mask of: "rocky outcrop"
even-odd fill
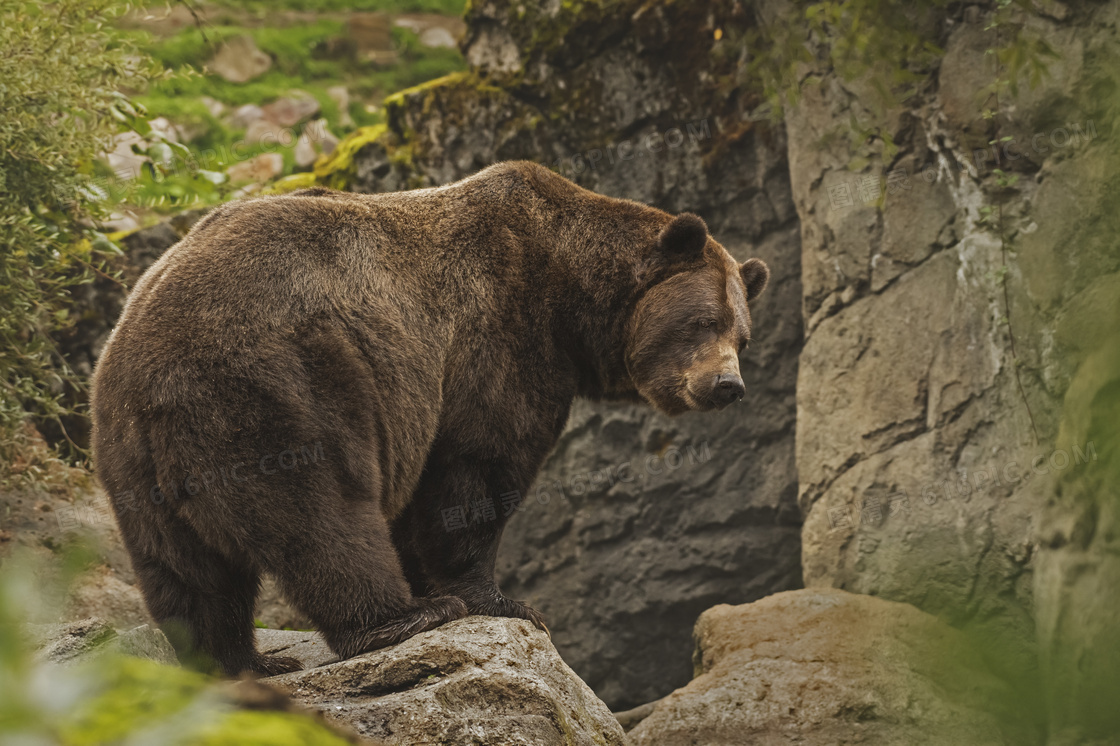
[[[807,332],[798,381],[798,464],[805,582],[907,601],[961,625],[980,620],[1031,646],[1034,634],[1034,585],[1040,512],[1054,472],[1085,468],[1084,443],[1055,446],[1059,405],[1079,355],[1078,341],[1057,333],[1059,322],[1093,283],[1120,267],[1120,260],[1077,215],[1115,213],[1115,197],[1101,190],[1110,174],[1093,131],[1113,118],[1107,99],[1087,97],[1115,30],[1115,7],[1086,6],[1074,14],[1063,9],[1028,16],[1026,33],[1046,39],[1060,55],[1038,87],[992,100],[976,95],[1007,72],[995,68],[999,29],[983,7],[940,19],[946,52],[938,67],[917,71],[926,78],[904,109],[883,120],[869,106],[874,97],[864,81],[845,81],[826,68],[787,117],[792,186],[802,228],[803,314]],[[883,138],[829,137],[852,121],[883,126]],[[889,136],[898,152],[881,145]]]
[[[258,48],[251,37],[242,35],[228,39],[222,43],[214,57],[207,65],[209,71],[232,83],[245,83],[262,75],[270,69],[272,60],[270,56]]]
[[[416,636],[396,646],[340,662],[329,662],[328,652],[317,634],[271,631],[258,637],[263,649],[297,657],[307,665],[322,665],[262,681],[288,692],[297,703],[322,711],[328,720],[345,725],[362,736],[404,746],[426,742],[467,746],[481,743],[514,746],[568,746],[625,744],[623,731],[608,709],[560,658],[545,634],[526,621],[483,617],[469,617]]]
[[[492,0],[470,4],[464,52],[473,69],[394,95],[386,101],[388,126],[361,130],[315,168],[320,182],[367,193],[445,184],[500,160],[523,159],[540,162],[605,195],[635,199],[673,212],[696,211],[737,259],[761,256],[774,271],[770,287],[753,310],[755,335],[743,372],[749,391],[743,404],[724,413],[665,418],[644,408],[577,402],[561,441],[506,531],[498,563],[502,588],[545,612],[560,654],[613,708],[625,708],[653,700],[689,680],[688,643],[692,620],[714,602],[740,603],[800,585],[794,454],[794,391],[802,330],[798,227],[790,192],[783,130],[749,118],[757,100],[727,82],[736,62],[714,51],[715,32],[748,23],[742,4],[716,1],[687,4],[627,2],[541,5]],[[510,509],[493,495],[496,510]]]
[[[696,624],[695,679],[660,702],[628,736],[633,746],[681,746],[700,743],[710,746],[739,744],[868,743],[900,746],[961,744],[1021,746],[1040,742],[1036,723],[1024,715],[1028,704],[1014,686],[1001,678],[983,648],[960,632],[911,606],[830,589],[814,589],[781,593],[744,606],[717,606],[704,613]]]
[[[1107,430],[1087,402],[1110,412],[1105,340],[1116,336],[1119,253],[1115,250],[1118,160],[1108,134],[1115,120],[1116,4],[1047,3],[996,24],[993,7],[975,6],[936,19],[946,54],[921,76],[916,95],[885,120],[870,109],[875,96],[863,80],[843,80],[825,66],[786,118],[793,195],[801,219],[805,338],[798,383],[798,464],[805,582],[911,602],[960,626],[982,626],[1015,649],[1026,678],[1038,679],[1033,667],[1036,633],[1042,642],[1042,683],[1051,693],[1052,743],[1116,732],[1120,720],[1090,692],[1117,691],[1116,679],[1086,661],[1116,660],[1115,626],[1117,574],[1110,550],[1118,524],[1099,461]],[[999,96],[977,94],[1010,77],[996,51],[1020,25],[1027,37],[1044,39],[1057,53],[1035,87],[1019,76],[1017,90],[1002,85]],[[862,139],[833,136],[854,121],[881,136]]]
[[[70,664],[105,655],[125,655],[177,666],[178,661],[174,651],[162,632],[145,624],[137,627],[119,632],[104,620],[92,617],[80,621],[57,625],[26,625],[25,637],[37,650],[36,661],[60,664]]]

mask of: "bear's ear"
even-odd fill
[[[752,258],[744,262],[740,268],[740,275],[746,289],[748,302],[758,297],[766,287],[770,276],[770,272],[767,265],[761,260],[757,258]]]
[[[708,238],[708,229],[703,220],[694,214],[682,213],[673,219],[671,223],[662,230],[659,239],[659,247],[662,255],[675,260],[687,259],[700,256]]]

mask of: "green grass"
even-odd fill
[[[174,75],[157,82],[135,100],[153,117],[161,116],[197,134],[188,146],[202,156],[202,169],[221,170],[235,160],[254,156],[266,150],[262,144],[239,150],[240,158],[231,158],[232,146],[246,134],[211,114],[201,99],[205,95],[226,104],[227,111],[245,104],[264,105],[299,89],[315,97],[331,132],[340,138],[357,128],[382,123],[381,101],[391,93],[466,68],[459,50],[424,48],[415,32],[395,26],[391,31],[397,62],[379,66],[359,59],[327,56],[327,42],[346,35],[343,10],[420,11],[460,14],[465,0],[324,0],[309,2],[286,0],[276,3],[260,3],[253,0],[219,0],[214,4],[234,10],[251,10],[256,16],[213,13],[204,33],[192,26],[166,38],[138,30],[121,31]],[[128,200],[162,212],[193,204],[212,204],[228,197],[229,187],[204,184],[182,172],[156,181],[146,177],[135,182]],[[271,69],[257,78],[241,85],[202,72],[223,41],[239,35],[248,36],[274,60]],[[309,23],[268,26],[269,12],[279,8],[334,13]],[[326,89],[343,84],[350,93],[349,118],[354,123],[343,125],[344,116]],[[278,148],[285,160],[284,175],[295,171],[293,147]]]
[[[326,12],[353,11],[376,11],[393,13],[410,12],[420,12],[437,13],[445,15],[462,15],[467,0],[212,0],[214,5],[231,8],[254,10],[272,10],[277,8]]]
[[[375,123],[367,115],[363,101],[379,100],[390,93],[465,68],[465,62],[457,50],[428,48],[421,45],[416,34],[404,28],[393,27],[392,35],[399,59],[395,65],[379,67],[347,60],[324,59],[319,51],[326,40],[344,34],[342,21],[320,20],[311,24],[281,28],[251,28],[228,26],[207,29],[205,41],[198,29],[190,28],[163,40],[141,32],[134,32],[145,51],[179,74],[157,84],[138,100],[154,115],[163,115],[176,122],[217,125],[198,98],[209,96],[233,107],[248,103],[264,104],[283,96],[293,89],[303,90],[315,96],[334,132],[341,133],[340,112],[325,90],[332,85],[346,85],[352,94],[350,113],[358,126]],[[231,83],[217,76],[198,74],[223,40],[240,35],[250,35],[258,46],[273,57],[273,67],[260,77],[243,84]]]

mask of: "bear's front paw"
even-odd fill
[[[343,659],[397,644],[419,633],[433,629],[448,622],[467,616],[468,608],[460,598],[453,596],[441,596],[415,599],[408,611],[373,628],[350,630],[325,635],[332,649]]]
[[[303,666],[299,660],[293,657],[258,654],[247,669],[253,673],[263,677],[279,675],[302,670]]]
[[[528,620],[551,637],[550,631],[546,625],[544,616],[536,610],[524,603],[507,598],[502,596],[475,603],[467,602],[471,614],[502,617],[518,618]]]

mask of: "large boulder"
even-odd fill
[[[258,48],[251,37],[242,35],[225,40],[215,55],[207,64],[209,71],[232,83],[245,83],[262,75],[270,69],[272,60],[270,56]]]
[[[614,716],[561,659],[545,634],[526,621],[473,616],[413,637],[399,645],[336,663],[316,633],[262,631],[257,639],[263,650],[295,656],[312,668],[262,681],[287,691],[297,703],[322,711],[329,720],[348,726],[365,738],[379,738],[390,744],[440,743],[447,746],[489,744],[508,746],[568,746],[625,744],[625,736]]]
[[[652,713],[628,734],[634,746],[826,744],[859,743],[906,746],[955,744],[1020,746],[1039,742],[1040,734],[1028,718],[1017,718],[1016,705],[1027,706],[1013,686],[996,674],[983,649],[965,635],[909,605],[828,589],[784,592],[744,606],[718,605],[704,613],[696,624],[696,679],[656,704]]]

